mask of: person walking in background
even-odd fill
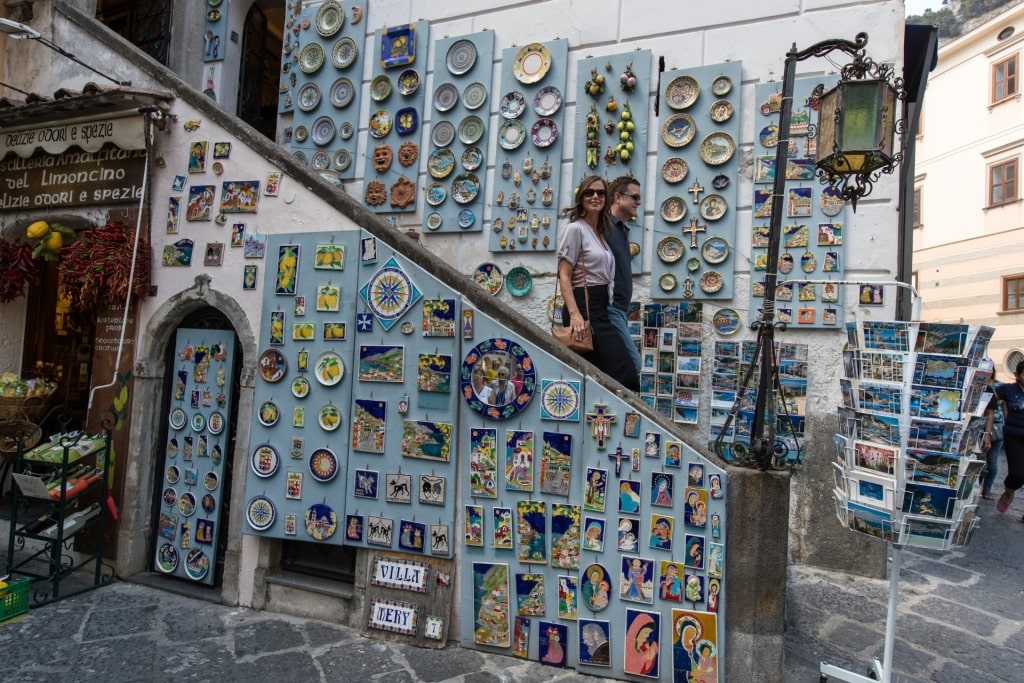
[[[1005,512],[1014,498],[1016,492],[1024,483],[1024,360],[1016,365],[1013,382],[1000,384],[994,388],[995,395],[1002,403],[1005,422],[1003,427],[1007,469],[1004,485],[1005,490],[998,500],[996,507],[999,512]],[[990,445],[990,435],[984,435],[983,442]]]
[[[639,390],[639,375],[620,335],[609,319],[609,304],[614,293],[615,261],[606,239],[611,229],[607,209],[607,190],[603,179],[598,176],[586,176],[577,187],[575,204],[562,213],[569,222],[563,228],[557,253],[559,286],[563,292],[572,291],[572,296],[564,296],[563,322],[577,338],[582,338],[588,320],[592,329],[593,350],[580,355],[634,392]],[[575,268],[586,270],[585,286],[573,287],[572,276]]]
[[[610,203],[609,214],[611,229],[607,237],[607,241],[615,260],[614,292],[608,315],[610,321],[623,340],[638,373],[641,368],[641,356],[628,330],[628,317],[632,294],[633,285],[628,221],[636,216],[641,204],[640,185],[636,178],[627,175],[615,179],[608,186],[608,195]]]
[[[991,491],[997,477],[999,466],[999,457],[1003,449],[1004,435],[1003,437],[1004,415],[998,398],[993,394],[990,398],[985,412],[987,417],[986,425],[981,446],[985,449],[985,437],[989,438],[987,450],[983,450],[986,465],[982,481],[982,499],[992,500],[996,497]],[[994,364],[992,360],[987,358],[980,364],[980,369],[992,373],[989,382],[989,390],[993,390],[996,384],[994,380]]]

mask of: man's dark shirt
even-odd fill
[[[610,214],[612,229],[606,239],[613,254],[615,263],[614,290],[612,305],[628,314],[631,301],[633,284],[631,270],[631,257],[629,245],[629,227],[615,216]]]

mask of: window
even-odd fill
[[[915,228],[920,228],[922,224],[921,219],[921,203],[923,190],[919,187],[914,189],[913,198],[913,213],[912,226]]]
[[[993,164],[988,167],[988,206],[995,206],[1014,201],[1018,199],[1018,159],[1011,159]]]
[[[1003,300],[1002,305],[1003,311],[1019,311],[1024,310],[1024,275],[1015,275],[1003,277]]]
[[[992,67],[992,95],[991,102],[996,103],[1018,94],[1017,72],[1018,62],[1018,55],[1015,55],[996,63]]]

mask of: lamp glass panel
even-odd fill
[[[847,152],[854,150],[869,150],[877,147],[879,139],[879,129],[878,122],[881,104],[879,81],[843,82],[838,87],[844,91],[841,118],[842,149]]]
[[[836,89],[832,89],[821,96],[819,103],[819,113],[817,143],[817,161],[819,165],[833,154],[835,143],[835,111],[837,104],[837,97],[838,93]]]

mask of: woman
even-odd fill
[[[639,391],[639,376],[622,339],[608,317],[608,308],[611,300],[614,275],[614,258],[606,239],[611,227],[607,212],[607,190],[604,180],[598,176],[586,176],[576,190],[576,203],[562,214],[570,222],[563,228],[558,250],[558,278],[560,289],[564,292],[573,291],[573,297],[564,296],[563,325],[569,327],[576,338],[582,338],[588,320],[591,326],[594,350],[580,355],[631,390]],[[573,269],[585,270],[585,286],[573,287]]]
[[[1015,381],[1001,384],[995,387],[994,394],[1002,403],[1005,422],[1003,427],[1007,472],[1004,482],[1005,490],[997,502],[997,510],[1002,513],[1007,510],[1016,492],[1024,483],[1024,361],[1020,361],[1015,368]],[[987,448],[991,446],[990,434],[983,435],[983,447]]]

